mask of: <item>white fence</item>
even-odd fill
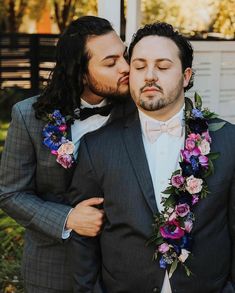
[[[222,117],[230,122],[235,123],[235,41],[191,41],[195,53],[194,60],[195,78],[194,87],[190,90],[190,94],[195,91],[196,91],[203,97],[204,105],[209,107],[209,108],[217,113]]]

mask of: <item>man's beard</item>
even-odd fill
[[[179,80],[179,81],[175,88],[168,93],[167,96],[164,97],[164,91],[163,90],[159,85],[155,84],[150,84],[152,85],[147,84],[142,88],[141,88],[140,92],[142,92],[143,91],[145,87],[149,86],[153,87],[155,86],[163,95],[163,97],[161,97],[157,99],[156,98],[151,101],[151,102],[147,100],[141,99],[141,95],[140,93],[139,99],[139,103],[140,107],[147,111],[155,111],[160,110],[175,102],[175,101],[179,99],[181,90],[183,86],[183,80]]]
[[[129,89],[125,92],[120,92],[119,87],[121,85],[117,84],[117,88],[109,87],[105,86],[105,87],[101,85],[96,81],[94,77],[92,77],[89,73],[89,76],[87,80],[87,86],[89,87],[90,91],[97,95],[105,98],[108,102],[117,103],[121,103],[126,101],[130,96]]]

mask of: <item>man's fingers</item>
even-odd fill
[[[93,197],[95,198],[91,198],[87,200],[82,201],[80,204],[80,205],[87,206],[99,205],[99,204],[103,203],[104,199],[105,198],[97,197]]]

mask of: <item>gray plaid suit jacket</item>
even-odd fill
[[[70,183],[73,173],[73,168],[67,170],[60,166],[56,161],[55,156],[51,155],[49,149],[42,144],[42,130],[46,123],[36,119],[32,104],[36,101],[36,97],[33,97],[16,104],[13,108],[12,113],[12,121],[9,129],[1,162],[0,171],[0,207],[9,215],[26,228],[23,260],[22,269],[24,280],[29,283],[59,290],[71,290],[72,286],[72,282],[69,274],[70,266],[67,256],[67,242],[62,240],[62,232],[66,218],[71,208],[66,202],[66,190]],[[114,120],[120,114],[118,105],[114,110],[111,116]]]

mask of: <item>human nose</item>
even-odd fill
[[[150,68],[152,67],[148,68],[147,69],[145,79],[145,81],[150,82],[150,81],[154,81],[158,80],[158,76],[156,70],[153,69],[155,68]]]
[[[120,68],[120,73],[129,73],[129,65],[124,57],[123,58],[121,61]]]

